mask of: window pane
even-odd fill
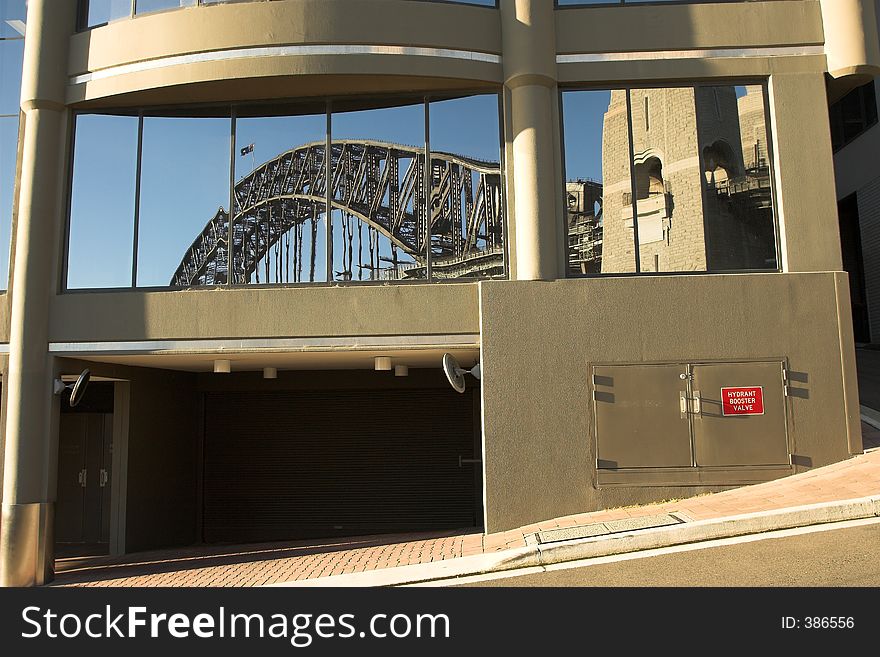
[[[564,134],[569,273],[573,275],[596,273],[630,273],[635,271],[635,250],[633,238],[629,143],[625,90],[610,91],[580,91],[563,93]]]
[[[136,14],[141,14],[155,11],[178,8],[182,7],[193,6],[197,4],[197,0],[137,0],[135,7]]]
[[[5,39],[0,41],[0,115],[13,115],[18,116],[20,108],[21,79],[24,43],[24,39]]]
[[[425,277],[426,236],[424,178],[424,104],[420,101],[402,106],[334,113],[332,119],[333,155],[332,266],[334,280],[377,280],[416,279]]]
[[[127,287],[131,285],[138,118],[134,117],[120,117],[97,115],[80,115],[76,118],[67,277],[67,288]]]
[[[181,118],[145,117],[144,124],[138,250],[137,286],[192,285],[226,283],[227,259],[231,122],[229,118]]]
[[[703,223],[702,191],[697,134],[694,89],[689,87],[631,90],[635,203],[638,220],[637,239],[639,243],[640,272],[703,271],[707,269]],[[736,116],[734,98],[732,118]]]
[[[697,90],[700,144],[706,189],[704,216],[706,236],[707,268],[714,271],[744,269],[776,269],[777,265],[769,154],[763,86],[746,86],[702,87]]]
[[[8,272],[10,248],[10,233],[11,221],[14,198],[14,190],[19,122],[17,117],[5,117],[0,119],[0,289],[6,289],[8,280]]]
[[[875,84],[873,81],[861,87],[862,96],[865,110],[864,112],[866,128],[871,126],[877,123],[878,117],[876,98]]]
[[[131,0],[80,0],[83,4],[81,10],[81,16],[85,23],[84,27],[90,27],[107,23],[114,20],[131,16]]]
[[[432,199],[431,213],[432,275],[435,279],[504,276],[504,221],[501,180],[498,95],[493,94],[431,102],[430,107]]]
[[[298,116],[240,118],[236,120],[235,199],[235,281],[250,283],[289,283],[326,281],[326,236],[325,219],[326,207],[324,158],[326,127],[326,113]]]

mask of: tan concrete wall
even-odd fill
[[[790,369],[807,375],[806,396],[790,397],[789,431],[793,453],[819,467],[861,451],[855,378],[845,274],[819,273],[811,274],[713,275],[642,278],[604,278],[547,282],[502,281],[480,283],[482,342],[485,492],[488,531],[493,532],[572,513],[693,495],[707,490],[703,487],[596,488],[589,377],[591,363],[676,362],[789,358]]]
[[[499,11],[479,7],[399,0],[286,0],[271,2],[255,2],[205,7],[141,16],[84,32],[71,38],[69,75],[73,76],[118,66],[184,54],[264,46],[324,44],[362,44],[442,48],[498,54],[501,48]],[[363,91],[399,90],[395,77],[409,78],[406,88],[434,87],[424,76],[450,79],[452,87],[473,86],[482,81],[501,82],[501,65],[450,58],[407,55],[360,55],[352,56],[303,56],[242,58],[200,63],[179,63],[155,71],[137,72],[72,86],[69,90],[69,103],[154,89],[158,99],[162,89],[186,84],[185,96],[194,93],[219,99],[258,98],[354,93],[351,75],[377,75]],[[198,90],[198,83],[211,83],[211,90]],[[245,89],[237,89],[240,79],[250,79]],[[140,100],[145,103],[152,94],[139,93]],[[290,76],[301,76],[294,84]],[[260,85],[258,78],[270,78]]]
[[[755,47],[770,45],[791,45],[822,44],[824,40],[819,0],[782,0],[746,3],[688,4],[663,6],[599,7],[567,8],[556,12],[558,53],[591,53]]]
[[[50,342],[61,342],[204,338],[417,335],[473,334],[479,333],[477,284],[439,285],[325,286],[310,288],[251,288],[142,292],[71,293],[53,297]]]

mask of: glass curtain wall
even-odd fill
[[[6,289],[9,273],[9,261],[11,241],[11,231],[18,147],[21,81],[26,13],[26,0],[0,0],[0,289]]]
[[[761,84],[742,86],[687,86],[606,91],[565,91],[562,96],[563,105],[570,275],[704,271],[774,270],[778,269],[765,89]],[[590,206],[596,209],[590,220]]]
[[[79,114],[75,124],[66,287],[72,289],[115,287],[181,287],[222,285],[444,280],[505,275],[504,216],[497,93],[446,100],[359,99],[356,106],[320,102],[309,105],[238,106],[224,111],[204,109],[199,116],[146,113],[124,116]],[[426,129],[433,113],[437,122],[431,133],[442,148],[428,157],[431,167],[426,168]],[[428,229],[428,198],[433,198],[432,229]],[[431,255],[436,262],[436,271],[430,272]]]

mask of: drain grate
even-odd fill
[[[629,531],[675,525],[684,522],[679,518],[668,514],[630,518],[580,526],[543,531],[536,534],[538,543],[542,544],[546,543],[595,537]]]

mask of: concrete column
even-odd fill
[[[520,280],[552,280],[564,273],[564,242],[561,198],[560,137],[558,126],[558,101],[555,53],[555,26],[554,3],[547,0],[501,0],[503,59],[505,83],[505,132],[510,216],[513,275]]]
[[[769,88],[775,176],[778,193],[775,198],[779,220],[781,262],[784,272],[841,271],[842,267],[828,108],[825,98],[825,76],[820,72],[772,75]]]
[[[820,0],[825,36],[825,47],[829,74],[835,78],[847,76],[859,76],[859,84],[866,83],[880,73],[880,42],[878,42],[878,27],[875,0]]]
[[[58,406],[52,391],[53,361],[47,352],[50,298],[55,292],[56,255],[62,217],[59,200],[63,176],[67,116],[64,97],[70,34],[75,30],[75,2],[60,3],[53,0],[30,0],[28,7],[21,102],[24,123],[18,217],[16,222],[13,273],[11,285],[10,344],[8,375],[5,456],[0,544],[0,586],[32,586],[50,581],[54,575],[53,524],[57,446],[53,432]]]

